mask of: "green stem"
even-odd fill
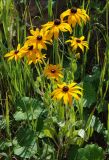
[[[59,51],[59,44],[58,39],[54,39],[53,48],[53,61],[55,64],[59,64],[60,60]]]
[[[49,19],[50,21],[53,15],[52,6],[52,0],[48,0],[48,11]]]
[[[108,135],[107,139],[108,143],[107,143],[109,147],[109,103],[108,105],[108,116],[107,125]]]

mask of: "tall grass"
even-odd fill
[[[0,67],[0,98],[2,121],[5,120],[5,127],[1,130],[1,137],[10,142],[9,146],[5,146],[0,152],[6,152],[7,156],[11,159],[18,156],[22,159],[24,155],[27,152],[32,154],[32,158],[37,159],[47,159],[51,156],[53,160],[67,158],[68,154],[73,157],[70,150],[74,144],[76,154],[78,154],[76,148],[84,147],[85,143],[88,143],[89,138],[93,136],[95,130],[96,133],[96,120],[101,128],[101,120],[98,113],[106,114],[105,113],[104,105],[108,103],[106,111],[108,111],[107,128],[102,128],[108,132],[107,139],[107,152],[108,154],[109,132],[109,103],[107,98],[108,94],[109,86],[109,31],[108,23],[109,15],[109,2],[107,0],[105,5],[100,12],[101,17],[106,13],[105,19],[106,23],[105,29],[96,26],[99,19],[95,14],[96,18],[95,23],[90,19],[89,25],[86,26],[86,31],[83,24],[80,30],[78,26],[73,32],[73,36],[81,36],[85,33],[87,41],[91,46],[93,32],[96,32],[96,44],[94,44],[92,51],[86,50],[80,59],[75,59],[71,54],[70,49],[65,49],[67,48],[64,43],[67,35],[62,34],[62,38],[53,42],[52,55],[51,63],[56,64],[60,63],[60,64],[65,67],[64,72],[66,76],[64,80],[71,82],[75,79],[83,84],[84,90],[83,89],[84,94],[82,99],[78,102],[74,102],[74,106],[69,109],[67,105],[63,107],[63,103],[52,102],[50,95],[52,91],[56,86],[54,81],[49,82],[44,78],[42,73],[44,64],[43,66],[39,65],[30,66],[27,64],[25,59],[15,62],[13,61],[8,63],[4,57],[5,54],[17,46],[19,42],[22,47],[26,37],[28,28],[27,24],[29,18],[29,28],[33,28],[34,24],[32,24],[31,14],[29,10],[29,5],[26,1],[22,1],[25,9],[20,14],[14,1],[10,0],[5,1],[1,0],[0,3],[0,24],[1,28],[0,33],[0,50],[1,54]],[[53,9],[57,6],[58,1],[48,0],[47,3],[48,21],[52,21],[55,16]],[[92,5],[98,5],[102,4],[96,0],[94,2],[81,0],[79,6],[86,9],[91,18],[91,9]],[[43,8],[40,1],[35,0],[36,8],[40,14],[40,18],[44,19]],[[100,58],[100,39],[106,44],[103,49],[104,54]],[[93,69],[97,66],[100,73],[96,79],[97,71],[93,76]],[[74,2],[66,0],[66,7],[68,8],[72,6]],[[88,88],[87,83],[96,88]],[[99,80],[96,87],[94,80]],[[89,53],[93,54],[89,59]],[[90,66],[90,58],[93,62]],[[95,99],[93,93],[97,94]],[[0,138],[0,142],[3,142],[2,138]],[[104,25],[102,21],[100,26]],[[86,91],[88,95],[84,95]],[[103,134],[102,130],[99,134]],[[19,0],[19,4],[22,5],[22,4]],[[87,65],[90,71],[88,72]],[[19,136],[22,133],[22,135],[19,139]],[[25,133],[22,132],[24,128]],[[71,61],[70,66],[68,63]],[[27,144],[24,144],[26,140]],[[20,154],[20,148],[22,151]]]

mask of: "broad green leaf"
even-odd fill
[[[18,157],[26,158],[30,158],[34,156],[37,152],[37,148],[36,139],[34,132],[28,127],[21,127],[17,133],[16,136],[16,140],[15,138],[13,142],[14,148],[14,154],[20,156]]]
[[[42,160],[44,159],[45,160],[46,159],[46,160],[56,160],[54,153],[55,154],[55,150],[54,147],[51,144],[49,144],[43,141],[42,144],[43,145],[43,149],[42,148],[40,150],[38,150],[39,152],[38,153],[40,155],[40,158]],[[38,149],[39,149],[39,148]]]
[[[79,146],[77,145],[71,145],[68,151],[68,160],[76,160],[77,154],[78,154],[78,150]]]
[[[31,109],[31,106],[33,110],[39,108],[43,108],[43,103],[38,99],[27,97],[22,97],[21,99],[17,100],[16,104],[17,108],[23,109],[21,110],[24,112],[26,112]]]
[[[4,152],[1,152],[0,155],[0,159],[9,160],[9,156]]]
[[[54,134],[56,137],[56,132],[54,128],[51,128],[47,129],[47,128],[43,130],[40,134],[40,138],[47,137],[52,138],[50,139],[56,140],[54,138]]]
[[[87,101],[87,106],[90,107],[90,105],[91,105],[96,102],[96,99],[98,87],[99,85],[98,86],[100,77],[100,71],[98,67],[96,66],[94,66],[92,70],[92,74],[90,75],[86,75],[86,78],[85,76],[83,84],[84,92],[84,97]]]
[[[91,145],[86,145],[85,148],[82,148],[78,149],[78,155],[76,160],[104,160],[104,156],[103,149],[97,145],[95,144],[89,144]]]
[[[16,135],[16,137],[20,146],[27,146],[27,147],[31,145],[33,142],[34,140],[35,142],[35,135],[33,131],[34,130],[32,130],[28,127],[26,127],[22,126],[18,131]]]
[[[14,117],[16,121],[25,120],[27,119],[27,114],[22,112],[23,111],[17,111],[14,115]]]
[[[14,154],[22,158],[32,158],[37,152],[37,146],[36,145],[29,147],[22,147],[18,145],[19,146],[14,147]]]
[[[16,104],[17,106],[17,110],[19,110],[15,112],[14,117],[16,121],[26,120],[29,119],[27,120],[37,119],[41,113],[42,113],[44,109],[43,107],[43,103],[42,103],[38,100],[31,98],[27,97],[23,97],[23,98],[19,100]]]
[[[98,132],[99,133],[103,132],[103,130],[105,130],[103,123],[102,124],[100,120],[97,116],[96,118],[93,114],[93,117],[95,117],[95,121],[93,127],[94,125],[94,130]]]
[[[0,141],[0,149],[1,151],[8,150],[6,149],[12,146],[12,142],[9,140],[5,139],[5,140],[1,138]]]
[[[94,103],[96,102],[96,95],[97,97],[96,92],[94,87],[91,83],[87,82],[85,82],[83,83],[84,95],[84,99],[88,100],[87,101],[87,106],[89,107]]]
[[[51,132],[49,131],[51,130],[45,129],[44,132],[44,136],[48,137],[53,139],[53,136]]]

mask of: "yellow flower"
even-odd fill
[[[27,56],[27,57],[32,55],[33,54],[37,53],[35,52],[40,52],[35,48],[37,47],[33,44],[31,44],[25,43],[23,47],[22,46],[21,51],[23,52],[19,53],[19,55],[21,58],[25,56]]]
[[[84,53],[84,48],[85,46],[88,50],[88,42],[83,40],[86,38],[83,36],[82,36],[79,38],[73,37],[72,35],[71,40],[67,40],[66,43],[70,43],[69,42],[71,43],[72,50],[75,50],[79,47]]]
[[[42,63],[44,61],[42,61],[45,57],[46,59],[46,54],[42,54],[39,52],[38,52],[35,54],[29,55],[28,60],[28,64],[30,65],[32,63],[36,64],[37,63]]]
[[[52,42],[52,40],[50,40],[46,33],[44,29],[39,30],[37,27],[35,31],[34,30],[30,30],[30,32],[32,36],[28,36],[27,39],[26,43],[28,43],[30,45],[35,45],[37,49],[41,50],[42,49],[48,50],[47,49],[46,43],[47,44],[51,44]]]
[[[19,56],[19,55],[22,51],[21,50],[20,45],[19,43],[16,50],[13,50],[6,54],[4,55],[6,56],[3,56],[8,58],[8,62],[9,61],[13,59],[15,59],[16,62],[20,57]]]
[[[48,31],[46,32],[50,38],[54,36],[55,39],[58,39],[59,35],[59,31],[65,32],[69,31],[71,34],[72,30],[69,24],[61,21],[60,19],[55,19],[54,21],[46,23],[47,24],[42,25],[43,28],[46,28],[44,29]]]
[[[62,67],[61,69],[60,65],[54,65],[51,64],[47,65],[44,69],[44,75],[48,77],[46,78],[50,78],[48,79],[52,78],[58,80],[60,76],[61,79],[63,76],[61,70],[62,72]]]
[[[22,48],[21,47],[22,52],[20,53],[19,54],[20,59],[21,58],[25,56],[26,58],[27,56],[28,64],[34,63],[35,65],[37,62],[42,63],[43,58],[46,58],[46,55],[41,53],[41,51],[36,48],[35,44],[30,44],[30,45],[27,43],[26,42]]]
[[[75,27],[76,24],[79,24],[81,27],[83,21],[86,25],[87,20],[89,20],[89,16],[87,15],[85,10],[83,9],[78,8],[74,7],[72,7],[72,8],[65,11],[60,15],[61,20],[64,20],[65,17],[69,18],[67,19],[69,24],[73,26],[71,27]]]
[[[81,93],[82,88],[77,85],[78,84],[74,82],[70,84],[66,84],[64,81],[64,83],[60,85],[61,84],[58,84],[58,88],[54,90],[51,94],[53,97],[53,99],[61,100],[62,98],[64,102],[64,104],[68,104],[68,102],[71,106],[72,104],[72,97],[76,99],[77,100],[81,99],[80,98],[81,95],[82,97],[82,91]]]

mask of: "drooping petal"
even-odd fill
[[[81,36],[80,39],[81,40],[83,41],[85,38],[84,36]]]
[[[14,50],[4,55],[4,57],[9,57],[13,55],[15,51]]]
[[[63,22],[64,17],[71,15],[70,14],[70,9],[69,9],[65,11],[60,15],[60,18]]]
[[[84,52],[84,46],[82,44],[78,43],[79,48]]]
[[[63,97],[64,103],[65,104],[67,104],[69,102],[68,93],[65,93]]]
[[[54,38],[57,39],[58,39],[59,35],[59,31],[58,27],[55,27],[54,30]]]

